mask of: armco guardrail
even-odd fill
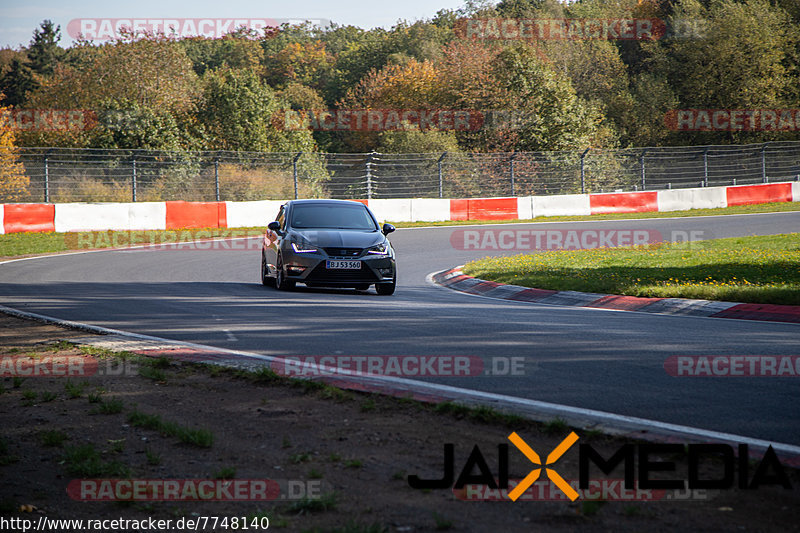
[[[769,184],[620,193],[579,194],[575,195],[444,199],[415,198],[358,200],[368,205],[382,221],[403,221],[511,220],[547,216],[642,212],[663,212],[762,203],[800,201],[800,181]],[[262,200],[239,202],[187,202],[183,201],[110,203],[6,204],[0,206],[0,233],[53,231],[60,232],[122,230],[167,230],[187,228],[229,228],[264,226],[275,217],[282,200]]]
[[[800,180],[800,141],[733,146],[668,147],[549,152],[392,154],[211,152],[184,152],[48,148],[20,148],[0,153],[3,161],[16,160],[26,183],[23,188],[0,188],[0,202],[141,202],[179,200],[192,201],[242,201],[268,199],[323,197],[353,199],[514,197],[596,193],[615,191],[650,191]]]

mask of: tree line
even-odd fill
[[[27,47],[0,50],[0,110],[41,109],[92,110],[92,127],[56,131],[21,129],[4,138],[3,145],[178,150],[213,150],[287,152],[493,152],[573,150],[651,146],[748,143],[800,139],[800,124],[786,131],[674,131],[664,119],[677,109],[797,109],[800,105],[800,4],[795,0],[579,0],[566,5],[556,0],[504,0],[497,5],[469,3],[459,10],[441,10],[432,19],[369,30],[337,23],[325,28],[298,25],[255,31],[239,29],[220,38],[125,34],[110,42],[79,41],[68,49],[61,46],[61,29],[48,20],[40,24]],[[328,109],[469,110],[504,119],[480,128],[365,130],[285,128],[279,119],[288,111]],[[656,20],[673,30],[655,39],[519,39],[483,38],[464,31],[465,20]]]

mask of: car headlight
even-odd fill
[[[297,253],[305,253],[316,252],[317,248],[307,243],[300,243],[292,242],[291,246],[293,250]]]
[[[386,242],[367,248],[367,253],[371,254],[380,255],[389,255],[389,244]]]

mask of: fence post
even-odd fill
[[[49,196],[50,198],[49,189],[49,155],[52,150],[48,150],[45,154],[44,159],[44,202],[49,204]]]
[[[214,168],[215,190],[215,201],[220,202],[220,193],[219,170],[219,155],[217,154],[214,160]]]
[[[762,147],[761,151],[762,167],[762,183],[768,183],[768,179],[766,173],[766,149],[770,143],[766,142]]]
[[[587,148],[580,156],[580,172],[581,190],[581,194],[585,194],[585,157],[591,149]]]
[[[298,152],[293,159],[293,173],[294,195],[294,199],[298,199],[298,174],[297,163],[303,152]]]
[[[137,168],[135,156],[134,154],[132,157],[132,201],[135,202],[137,201]]]
[[[646,147],[642,152],[640,158],[641,180],[641,188],[643,192],[646,188],[646,177],[645,160],[645,156],[648,150]]]
[[[705,147],[703,154],[704,168],[704,174],[703,187],[708,187],[708,154],[709,148]]]
[[[443,197],[443,161],[447,155],[448,152],[444,152],[440,157],[437,162],[438,170],[438,197],[441,198]]]
[[[515,159],[518,153],[513,152],[510,159],[510,165],[511,197],[516,196],[515,191]]]
[[[377,153],[373,151],[368,154],[365,167],[366,167],[366,171],[367,199],[372,199],[372,162],[373,154]]]

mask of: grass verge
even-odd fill
[[[742,302],[800,305],[800,233],[780,235],[730,238],[679,244],[659,244],[637,248],[609,248],[543,252],[534,254],[482,259],[468,263],[463,270],[466,274],[482,279],[542,289],[567,290],[649,297],[675,297]]]

